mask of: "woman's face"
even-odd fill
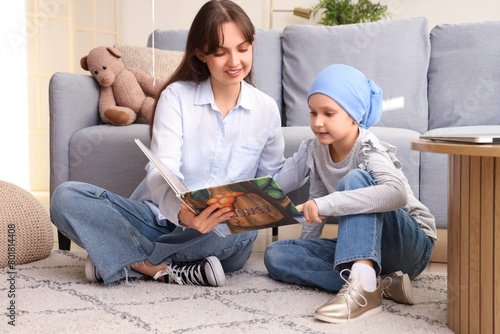
[[[252,44],[247,41],[236,23],[232,22],[227,22],[222,25],[222,30],[219,39],[222,43],[213,54],[207,55],[202,52],[198,52],[197,56],[201,61],[205,61],[211,74],[211,83],[214,90],[240,84],[243,79],[247,76],[251,69],[253,57]]]

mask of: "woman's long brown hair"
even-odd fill
[[[223,45],[223,41],[219,41],[219,35],[222,30],[222,24],[230,22],[234,22],[239,26],[246,41],[253,44],[255,33],[255,28],[250,19],[240,6],[230,0],[210,0],[202,6],[192,23],[188,34],[184,56],[179,66],[169,79],[161,90],[162,91],[169,85],[178,81],[192,81],[199,83],[209,78],[210,74],[209,70],[206,64],[199,60],[196,55],[197,50],[206,50],[205,54],[208,55],[215,53],[219,46]],[[153,115],[150,121],[150,136],[152,139],[153,133],[153,124],[156,111],[156,107],[159,97],[159,95],[156,100]],[[253,85],[252,80],[252,72],[251,70],[244,80]]]

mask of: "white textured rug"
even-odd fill
[[[82,253],[55,251],[47,259],[15,267],[15,281],[10,280],[9,268],[0,269],[0,305],[2,316],[0,320],[0,333],[27,333],[255,333],[452,333],[446,326],[446,274],[425,273],[413,282],[416,304],[412,306],[401,305],[388,300],[383,303],[384,312],[379,315],[345,325],[337,325],[317,321],[312,316],[313,311],[333,295],[324,291],[276,282],[269,277],[261,259],[251,258],[241,270],[227,275],[228,285],[218,288],[173,285],[150,281],[133,281],[134,287],[121,282],[107,286],[97,283],[88,283],[84,276],[84,260],[86,255]],[[15,327],[10,325],[9,308],[13,301],[15,306]]]

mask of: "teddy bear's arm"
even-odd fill
[[[107,109],[114,107],[116,107],[116,103],[113,92],[112,87],[107,87],[101,86],[100,88],[99,107],[99,111],[101,118],[106,122],[110,122],[106,118],[104,114]]]
[[[113,91],[111,86],[107,87],[101,86],[100,90],[99,105],[99,109],[105,110],[111,107],[115,107],[116,106],[116,102],[114,96]]]
[[[154,77],[139,69],[131,68],[128,70],[133,73],[142,89],[150,96],[155,96],[160,93],[163,88],[166,82],[165,80],[158,79],[154,80]]]

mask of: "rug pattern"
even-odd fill
[[[269,277],[261,259],[251,258],[241,270],[227,274],[228,285],[218,288],[174,285],[144,280],[131,281],[129,285],[124,281],[108,285],[87,282],[84,275],[85,254],[65,251],[54,251],[48,258],[15,267],[15,298],[7,297],[12,288],[7,280],[12,276],[10,268],[0,269],[2,280],[0,287],[0,306],[5,314],[0,321],[0,332],[65,333],[111,332],[130,333],[333,333],[451,333],[446,324],[446,274],[424,273],[413,282],[416,304],[412,306],[401,305],[388,300],[383,300],[383,312],[379,315],[345,325],[338,325],[320,322],[312,318],[312,312],[331,298],[331,294],[322,290],[276,282]],[[8,307],[13,299],[16,307],[15,326],[10,325]]]

